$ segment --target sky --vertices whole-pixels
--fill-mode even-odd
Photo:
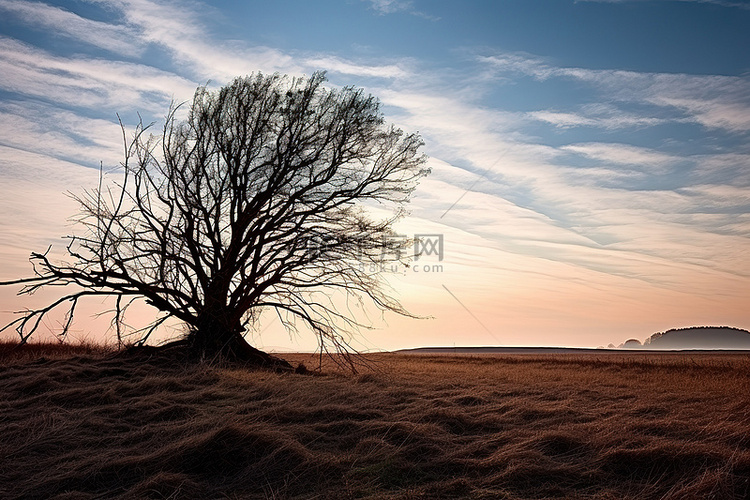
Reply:
[[[217,87],[255,71],[305,76],[324,69],[332,87],[355,85],[380,98],[386,121],[423,137],[432,174],[421,182],[397,230],[432,246],[411,268],[387,269],[388,281],[405,308],[424,319],[372,316],[373,330],[362,332],[353,345],[366,350],[442,345],[529,345],[596,347],[679,327],[703,325],[750,326],[750,0],[510,0],[453,2],[440,0],[203,1],[102,0],[52,1],[0,0],[0,281],[30,275],[29,253],[52,247],[52,255],[65,249],[64,235],[75,233],[76,204],[69,195],[97,186],[100,164],[112,179],[124,152],[118,115],[129,132],[141,118],[158,129],[171,101],[189,101],[198,85]],[[310,334],[288,335],[268,316],[249,337],[253,343],[270,350],[309,350],[317,345]],[[72,337],[96,340],[113,336],[91,314],[109,306],[96,302],[79,314]],[[55,289],[32,297],[15,297],[16,289],[0,288],[0,322],[7,323],[13,312],[54,297]],[[60,317],[45,321],[44,331],[59,331]],[[151,313],[144,309],[135,311],[134,326]]]

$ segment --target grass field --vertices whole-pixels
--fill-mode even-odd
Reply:
[[[750,488],[750,358],[746,355],[679,355],[669,354],[448,356],[386,354],[370,355],[376,371],[347,376],[328,366],[320,375],[283,374],[207,366],[187,366],[163,358],[133,360],[113,357],[92,347],[58,349],[48,346],[26,354],[0,349],[0,498],[486,498],[715,499],[747,498]],[[303,355],[293,355],[291,361],[317,364]]]

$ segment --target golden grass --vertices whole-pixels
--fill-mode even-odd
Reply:
[[[0,498],[566,498],[633,499],[748,498],[750,474],[750,358],[746,355],[684,355],[662,354],[446,356],[382,354],[368,356],[377,370],[349,377],[327,366],[322,375],[313,376],[183,364],[158,358],[137,363],[99,353],[86,359],[45,356],[47,360],[0,358],[0,419],[4,431],[0,446]],[[317,361],[295,354],[292,360],[314,366]]]
[[[41,358],[50,359],[64,359],[76,356],[100,356],[114,352],[113,348],[96,343],[83,341],[74,343],[51,341],[20,344],[16,341],[0,340],[0,363],[7,364],[10,362],[16,362],[37,360]]]

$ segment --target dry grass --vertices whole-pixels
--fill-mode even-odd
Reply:
[[[446,356],[372,355],[378,371],[347,377],[329,367],[326,375],[310,376],[204,366],[187,366],[159,359],[137,362],[87,353],[88,360],[47,355],[41,362],[15,358],[0,359],[0,420],[4,432],[0,445],[0,498],[569,498],[632,499],[748,498],[750,471],[750,357],[736,354],[688,356],[626,353],[599,357],[558,355]],[[299,354],[293,360],[316,364]]]
[[[12,362],[18,362],[39,360],[40,358],[49,359],[68,359],[75,356],[102,356],[114,352],[113,348],[96,343],[83,341],[75,343],[51,341],[20,344],[16,341],[4,341],[0,340],[0,364],[6,365]]]

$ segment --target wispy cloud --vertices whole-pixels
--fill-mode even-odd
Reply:
[[[609,163],[647,167],[660,167],[673,164],[681,159],[670,154],[625,144],[599,143],[578,143],[564,146],[560,149],[572,152],[594,159]]]
[[[2,175],[0,185],[0,197],[2,201],[0,223],[0,252],[13,256],[14,260],[3,260],[2,278],[12,278],[9,268],[23,270],[23,275],[28,272],[27,258],[30,251],[44,250],[49,245],[55,245],[55,256],[59,255],[62,231],[66,230],[68,220],[76,211],[76,203],[64,194],[65,189],[77,192],[96,184],[98,172],[67,161],[57,159],[46,154],[40,154],[0,145],[0,171]]]
[[[539,58],[515,54],[501,54],[478,59],[501,73],[529,76],[542,82],[555,78],[574,80],[585,83],[607,95],[608,100],[613,101],[650,104],[680,113],[670,118],[675,121],[691,121],[712,129],[719,129],[742,133],[750,131],[750,76],[693,75],[678,73],[647,73],[619,70],[607,70],[554,66]],[[597,123],[597,116],[589,116],[585,113],[559,113],[547,111],[539,111],[528,116],[562,126],[589,125]],[[663,118],[647,117],[640,121],[632,117],[623,120],[620,125],[630,122],[634,125],[649,124],[649,120],[658,120]],[[603,118],[603,125],[609,122]],[[613,125],[617,121],[608,121]]]
[[[65,37],[125,56],[137,56],[143,53],[144,47],[139,38],[137,31],[128,26],[116,25],[84,18],[67,10],[38,2],[32,2],[21,0],[0,0],[0,11],[4,11],[6,16],[14,16],[24,23],[35,29],[60,37]]]
[[[323,69],[334,73],[338,73],[363,77],[394,78],[403,77],[408,75],[408,71],[398,64],[372,65],[365,65],[360,63],[356,63],[333,55],[323,55],[305,60],[305,66],[310,67]]]
[[[525,115],[534,120],[548,123],[559,128],[587,127],[614,130],[626,128],[644,128],[666,123],[673,120],[629,112],[607,103],[585,104],[576,112],[568,112],[552,110],[541,110],[529,112]]]
[[[208,5],[187,4],[172,0],[161,2],[146,0],[95,0],[100,3],[121,14],[127,24],[138,29],[144,42],[154,44],[167,50],[175,61],[190,77],[203,83],[207,80],[226,81],[236,76],[250,73],[254,71],[298,73],[302,70],[291,56],[279,50],[262,46],[239,46],[209,38],[204,19],[206,9],[211,9]]]
[[[114,113],[107,119],[85,117],[70,111],[32,102],[8,101],[0,103],[0,145],[18,150],[76,163],[96,168],[101,161],[110,166],[116,165],[121,159],[123,149],[121,129],[117,123]]]
[[[183,99],[193,94],[196,85],[175,74],[137,63],[82,57],[67,57],[55,56],[43,50],[7,37],[0,36],[0,89],[23,95],[36,97],[51,102],[85,108],[94,108],[106,105],[114,109],[138,105],[143,109],[157,106],[163,109],[172,97]]]
[[[391,14],[397,12],[407,11],[413,9],[413,2],[409,0],[366,0],[371,4],[371,8],[381,14]]]
[[[432,21],[438,21],[440,18],[426,13],[420,10],[415,9],[413,0],[362,0],[370,4],[370,8],[382,15],[395,14],[393,13],[403,12]]]

